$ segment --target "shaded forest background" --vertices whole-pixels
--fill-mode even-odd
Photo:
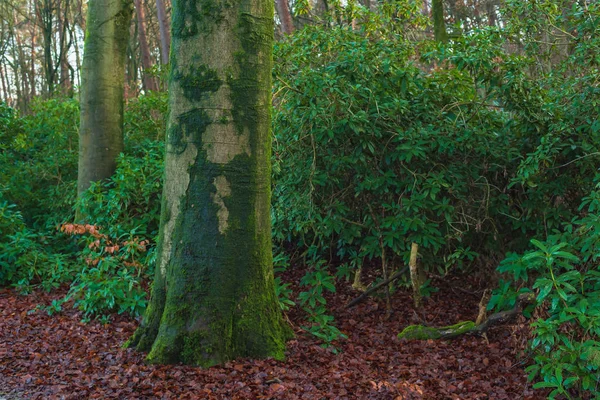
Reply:
[[[486,308],[497,311],[512,308],[519,293],[535,293],[536,302],[523,311],[532,323],[528,357],[530,378],[556,396],[576,398],[596,395],[600,362],[600,273],[597,266],[600,244],[600,192],[598,188],[600,80],[600,5],[590,1],[413,1],[346,3],[278,0],[273,97],[273,229],[277,290],[282,310],[305,312],[305,329],[334,350],[343,337],[325,301],[341,286],[353,286],[358,296],[367,284],[376,284],[409,264],[413,244],[419,245],[417,297],[429,295],[451,276],[481,276],[494,291]],[[83,312],[84,318],[108,322],[114,312],[139,316],[146,307],[148,283],[153,272],[162,183],[165,121],[169,2],[136,0],[126,67],[125,149],[112,180],[95,184],[77,201],[78,86],[85,26],[85,4],[78,0],[8,1],[0,4],[0,285],[12,286],[24,293],[40,288],[49,291],[69,284],[68,295],[43,307],[51,315],[72,304]],[[411,286],[409,276],[386,287],[388,297]],[[88,225],[73,224],[75,211],[86,217]]]

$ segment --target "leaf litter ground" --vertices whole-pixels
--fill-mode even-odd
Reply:
[[[299,327],[305,324],[301,311],[293,310],[288,315],[297,335],[288,345],[286,361],[264,360],[239,360],[205,370],[184,366],[146,366],[143,354],[121,347],[135,330],[138,322],[124,316],[115,316],[111,324],[81,323],[82,313],[69,308],[59,315],[49,316],[43,311],[29,312],[39,304],[49,304],[65,292],[44,293],[39,291],[24,297],[9,289],[0,290],[0,399],[68,399],[107,398],[130,399],[140,398],[173,399],[469,399],[545,399],[544,394],[533,390],[526,380],[523,362],[517,356],[527,336],[524,324],[496,328],[489,332],[487,341],[481,337],[465,336],[453,340],[402,342],[395,337],[399,331],[417,321],[408,292],[398,292],[393,295],[393,316],[387,321],[382,299],[372,298],[347,311],[342,307],[358,294],[346,287],[328,299],[339,327],[349,338],[337,343],[338,354],[322,347]],[[473,320],[477,316],[479,297],[462,289],[467,285],[460,278],[448,284],[426,301],[422,315],[432,326],[448,325],[464,320]]]

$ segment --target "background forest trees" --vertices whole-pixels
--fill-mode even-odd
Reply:
[[[84,0],[4,0],[0,6],[0,98],[7,104],[15,107],[24,112],[28,112],[31,101],[38,95],[47,98],[57,95],[72,97],[81,82],[81,69],[86,22],[87,4]],[[140,91],[153,91],[165,87],[165,70],[161,66],[167,64],[170,42],[170,0],[135,0],[135,15],[132,22],[127,54],[126,83],[126,95],[130,98],[136,97]],[[429,16],[440,25],[443,17],[452,35],[486,26],[498,26],[502,24],[499,12],[500,3],[496,0],[467,1],[441,0],[425,0],[419,5],[424,15]],[[352,15],[359,11],[354,5],[345,8],[338,0],[276,0],[275,4],[276,10],[276,36],[281,37],[304,25],[321,24],[335,25],[330,13],[335,10],[335,22],[339,24],[352,23]],[[374,10],[386,6],[369,0],[355,4],[362,9]],[[441,28],[436,28],[439,35],[443,35]],[[422,28],[427,32],[434,32],[429,28]],[[444,16],[439,11],[443,5]]]
[[[343,338],[326,303],[341,284],[380,282],[409,262],[412,243],[419,244],[418,262],[427,278],[420,290],[426,296],[453,274],[478,275],[494,290],[488,308],[511,309],[519,293],[535,292],[536,303],[524,311],[532,320],[530,371],[538,386],[572,398],[595,397],[600,367],[600,287],[597,264],[600,235],[600,195],[598,191],[600,8],[597,2],[568,0],[442,1],[446,38],[434,29],[439,3],[412,1],[345,3],[330,1],[299,1],[284,3],[278,0],[273,78],[273,233],[277,271],[276,288],[283,311],[295,307],[306,315],[305,329],[330,347]],[[0,282],[26,292],[39,287],[49,290],[67,282],[70,286],[69,299],[89,318],[109,319],[113,311],[141,314],[147,305],[145,286],[154,272],[162,184],[166,103],[165,92],[152,92],[146,77],[155,77],[161,90],[169,69],[164,60],[170,40],[163,24],[170,16],[169,2],[141,1],[132,25],[125,78],[128,87],[124,126],[124,147],[112,179],[92,185],[76,203],[78,101],[85,4],[75,1],[4,1],[0,6],[0,76],[2,103],[0,110]],[[69,224],[76,210],[95,223],[85,226]],[[392,296],[409,282],[405,279],[388,287]],[[141,50],[140,29],[144,26],[148,52]],[[59,312],[65,303],[50,305],[49,312]]]

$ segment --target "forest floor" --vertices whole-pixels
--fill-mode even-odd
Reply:
[[[545,399],[544,394],[533,390],[526,378],[524,361],[519,356],[527,339],[527,327],[521,323],[491,329],[487,338],[465,336],[452,340],[404,342],[395,337],[406,326],[417,322],[409,292],[398,292],[393,295],[393,316],[386,321],[384,301],[373,297],[351,309],[343,309],[344,304],[358,295],[347,286],[328,299],[339,329],[349,337],[337,343],[338,353],[322,348],[317,340],[302,330],[302,313],[293,309],[288,315],[298,335],[288,343],[287,361],[263,360],[239,360],[205,370],[184,366],[153,366],[144,364],[144,355],[121,347],[136,329],[137,321],[123,316],[115,316],[109,325],[81,323],[81,312],[68,308],[59,315],[49,316],[43,311],[30,312],[39,304],[47,304],[63,295],[63,290],[52,293],[36,292],[24,297],[9,289],[0,290],[0,399],[69,399],[108,398],[131,399],[139,398],[176,399],[496,399]],[[480,298],[476,282],[465,282],[466,278],[459,277],[448,281],[425,302],[423,315],[431,326],[442,326],[476,318]]]

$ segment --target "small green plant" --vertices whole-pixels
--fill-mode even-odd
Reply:
[[[323,341],[322,347],[330,347],[334,341],[345,338],[347,338],[334,324],[334,320],[333,316],[327,314],[326,304],[326,300],[324,296],[325,290],[334,293],[336,290],[333,277],[323,268],[323,260],[316,263],[314,270],[308,272],[301,280],[300,285],[308,288],[297,296],[302,308],[307,314],[309,318],[310,325],[301,327]]]
[[[291,300],[292,292],[290,287],[290,283],[283,283],[281,276],[275,276],[274,280],[275,282],[275,289],[279,305],[282,311],[287,311],[297,303]],[[273,259],[274,271],[276,275],[285,271],[286,271],[289,266],[289,257],[285,253],[274,250],[274,255]]]

